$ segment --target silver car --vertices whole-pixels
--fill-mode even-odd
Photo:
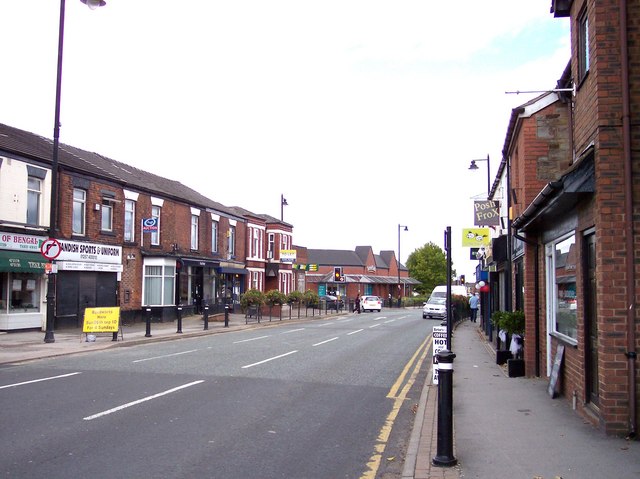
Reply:
[[[446,306],[446,298],[442,297],[431,296],[428,300],[423,306],[423,319],[432,318],[445,319],[447,315]]]

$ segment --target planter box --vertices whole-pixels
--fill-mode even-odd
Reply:
[[[508,373],[508,377],[521,377],[525,376],[525,363],[523,359],[510,359],[507,361]]]
[[[511,352],[508,350],[497,350],[496,353],[496,364],[501,365],[505,364],[509,360],[512,358]]]

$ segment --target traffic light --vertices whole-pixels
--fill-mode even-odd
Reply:
[[[337,282],[341,282],[343,281],[342,268],[343,267],[334,267],[334,281]]]
[[[463,285],[465,284],[465,275],[460,275],[460,284]]]

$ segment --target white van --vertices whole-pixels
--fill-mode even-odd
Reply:
[[[447,290],[447,285],[439,285],[434,288],[431,294],[431,297],[439,298],[446,298]],[[468,297],[466,286],[462,285],[451,285],[451,295],[458,295]]]

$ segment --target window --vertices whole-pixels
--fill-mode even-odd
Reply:
[[[103,198],[101,208],[101,231],[105,231],[109,232],[113,231],[113,207],[114,203],[112,199],[108,198]]]
[[[262,230],[258,228],[251,228],[252,235],[251,250],[251,257],[256,258],[262,258]]]
[[[219,222],[217,221],[212,221],[211,232],[211,249],[212,253],[217,253],[218,251],[218,232]]]
[[[73,189],[73,207],[72,230],[73,234],[78,235],[85,235],[86,213],[86,191],[81,189]]]
[[[230,256],[234,256],[235,254],[235,237],[236,231],[235,226],[229,226],[228,237],[228,251]]]
[[[288,235],[282,234],[281,236],[281,240],[282,244],[281,249],[286,250],[292,249],[290,247],[291,241],[291,237]]]
[[[262,283],[261,280],[261,273],[257,271],[252,271],[251,274],[251,287],[252,289],[261,290]]]
[[[273,233],[269,233],[268,238],[268,247],[267,258],[272,260],[275,256],[275,234]]]
[[[196,215],[191,215],[191,250],[198,250],[198,245],[199,217]]]
[[[589,25],[586,7],[579,16],[578,19],[578,75],[579,81],[582,81],[588,72],[590,67],[589,36]]]
[[[548,318],[550,329],[553,333],[566,337],[571,343],[575,343],[577,339],[577,307],[576,284],[576,260],[575,235],[572,234],[547,245],[547,265],[548,289],[547,293],[548,303]]]
[[[144,305],[149,306],[159,306],[174,305],[174,301],[175,289],[174,285],[175,279],[175,261],[160,259],[155,259],[153,262],[145,263],[143,284],[144,288],[143,299],[144,297]]]
[[[131,200],[125,200],[124,207],[124,242],[135,242],[135,201]]]
[[[160,221],[161,211],[161,206],[152,206],[151,215],[152,218],[156,219],[157,231],[153,231],[151,234],[151,245],[160,245],[160,229],[161,225]]]
[[[27,194],[27,223],[33,225],[40,225],[40,211],[41,191],[42,181],[38,178],[32,177],[28,177]]]

